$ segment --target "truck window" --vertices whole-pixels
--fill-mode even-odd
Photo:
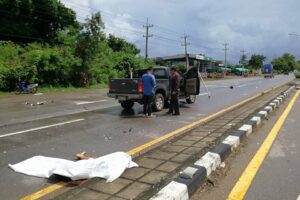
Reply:
[[[154,69],[154,75],[156,79],[168,79],[168,77],[165,69]]]

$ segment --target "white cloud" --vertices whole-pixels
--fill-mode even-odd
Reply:
[[[266,55],[269,60],[287,51],[295,54],[298,59],[300,59],[300,38],[288,36],[288,32],[293,32],[300,33],[300,17],[298,10],[300,6],[300,1],[296,0],[229,0],[221,0],[217,1],[209,0],[167,0],[163,1],[159,0],[154,0],[150,1],[144,0],[92,0],[80,1],[83,5],[79,6],[79,1],[69,0],[64,0],[70,7],[74,8],[81,18],[92,12],[100,10],[107,28],[107,32],[111,32],[130,41],[135,43],[143,52],[144,46],[144,38],[142,37],[144,30],[142,26],[148,16],[154,27],[149,30],[155,36],[160,36],[160,38],[154,37],[149,39],[149,57],[179,53],[184,52],[180,42],[180,36],[185,32],[191,36],[189,41],[193,44],[188,48],[193,52],[205,52],[209,55],[218,59],[223,59],[224,55],[222,43],[229,42],[229,60],[234,62],[238,61],[240,54],[240,50],[245,49],[249,58],[252,53],[260,53]],[[163,26],[168,29],[162,29]]]

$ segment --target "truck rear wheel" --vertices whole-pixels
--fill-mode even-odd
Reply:
[[[125,109],[130,109],[134,106],[134,102],[132,101],[123,101],[122,103],[121,101],[121,106]]]
[[[196,95],[190,95],[188,96],[190,97],[186,98],[186,102],[189,104],[193,104],[196,100]]]
[[[163,110],[165,102],[164,96],[160,93],[157,93],[155,96],[153,108],[154,108],[154,111],[159,111]]]

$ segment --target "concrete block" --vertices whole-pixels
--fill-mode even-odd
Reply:
[[[187,185],[189,196],[191,196],[206,180],[206,170],[204,167],[194,166],[194,165],[190,168],[197,169],[191,178],[185,178],[181,176],[178,177],[174,180],[177,182],[182,183],[186,185]]]
[[[213,170],[214,171],[221,163],[221,159],[220,155],[215,153],[209,152],[207,152],[203,157],[194,163],[196,166],[200,166],[205,168],[206,170],[207,176],[209,176]]]
[[[179,177],[186,179],[192,179],[196,173],[198,169],[199,168],[188,167],[186,168],[181,172],[180,173]]]
[[[267,117],[268,114],[267,111],[261,110],[263,111],[259,111],[258,114],[259,115],[264,116],[264,118]]]
[[[273,110],[274,109],[270,106],[265,106],[264,109],[265,110],[269,113],[271,113]]]
[[[188,200],[189,198],[189,196],[187,186],[188,185],[184,184],[174,181],[172,181],[166,186],[162,189],[154,196],[149,200]]]
[[[230,135],[226,137],[222,142],[222,143],[227,144],[231,146],[231,150],[235,149],[236,148],[237,148],[240,143],[240,138],[237,136]]]
[[[230,135],[239,137],[240,141],[241,141],[246,138],[246,131],[238,130],[234,130],[236,131],[233,131]]]
[[[261,122],[261,118],[262,117],[256,116],[253,117],[249,120],[256,122],[257,127]]]
[[[268,105],[270,106],[274,109],[273,110],[277,107],[277,104],[273,102],[272,102]]]
[[[221,158],[221,162],[222,162],[228,157],[231,152],[231,146],[228,144],[221,143],[219,144],[213,148],[210,152],[214,153],[219,154]]]
[[[239,128],[239,130],[246,131],[246,135],[248,136],[249,135],[252,133],[252,126],[247,124],[244,124],[243,126]]]

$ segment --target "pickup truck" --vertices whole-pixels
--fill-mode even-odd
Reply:
[[[143,105],[142,95],[143,97],[143,86],[141,80],[142,75],[147,71],[141,70],[135,78],[115,78],[109,80],[109,88],[108,97],[114,98],[118,100],[121,105],[124,109],[131,109],[134,105],[135,101]],[[170,68],[163,66],[157,66],[153,67],[154,71],[154,75],[156,79],[155,96],[154,100],[153,107],[155,111],[160,111],[167,105],[170,98]],[[186,99],[186,102],[190,104],[194,103],[196,99],[196,95],[198,95],[200,91],[200,81],[197,67],[191,68],[181,76],[180,87],[180,99]]]

